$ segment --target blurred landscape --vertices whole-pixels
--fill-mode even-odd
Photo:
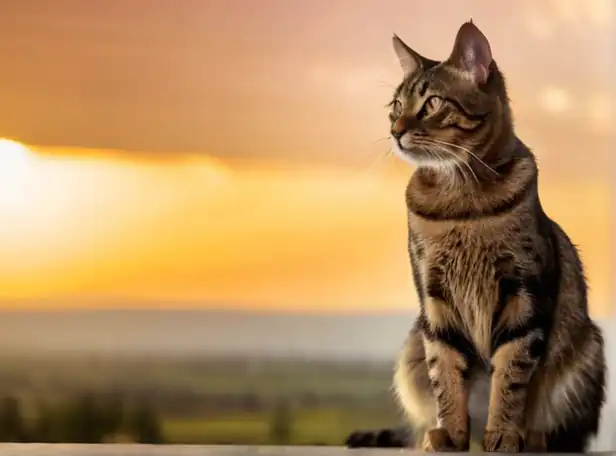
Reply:
[[[79,442],[126,441],[157,443],[340,445],[352,430],[397,426],[403,422],[390,390],[394,357],[415,316],[408,312],[355,315],[324,315],[206,311],[139,311],[66,311],[25,313],[7,312],[0,314],[0,383],[4,397],[0,402],[0,439],[12,441],[75,441]],[[606,335],[609,363],[616,366],[616,320],[601,322]],[[613,381],[601,439],[610,444],[607,428],[616,415]]]
[[[367,361],[394,360],[396,346],[400,346],[415,317],[415,313],[410,311],[303,313],[287,313],[279,311],[213,310],[141,310],[132,310],[10,311],[0,311],[0,353],[39,352],[83,353],[88,352],[116,355],[125,353],[138,355],[189,356],[302,357],[308,359]]]
[[[0,384],[9,401],[0,404],[0,416],[12,413],[16,398],[21,403],[24,424],[4,439],[64,441],[68,439],[125,440],[183,443],[342,444],[349,433],[355,429],[397,425],[400,421],[390,390],[394,354],[413,321],[413,314],[398,313],[369,315],[287,315],[192,310],[188,311],[92,311],[5,313],[0,315]],[[83,420],[92,424],[84,429],[85,437],[63,427]],[[144,432],[131,416],[141,411],[149,416]],[[128,422],[109,432],[110,420],[120,420],[122,408]],[[104,427],[97,432],[96,423]]]
[[[384,363],[335,363],[319,360],[228,358],[193,356],[132,355],[128,354],[104,355],[75,353],[54,355],[32,355],[1,357],[2,365],[0,376],[6,398],[0,405],[0,422],[9,422],[18,429],[11,435],[4,434],[4,441],[83,441],[91,443],[118,440],[151,443],[253,444],[343,444],[348,433],[358,428],[397,424],[394,405],[387,387],[391,380],[391,365]],[[1,418],[11,414],[13,400],[19,400],[24,426],[16,426],[14,418]],[[130,426],[131,415],[146,413],[146,430]],[[119,418],[112,427],[97,428],[97,422],[106,427],[109,414]],[[79,422],[90,423],[85,429],[72,429],[72,425]]]

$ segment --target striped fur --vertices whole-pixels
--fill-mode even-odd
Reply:
[[[426,451],[467,451],[471,434],[483,443],[485,451],[518,451],[585,452],[589,438],[596,433],[605,396],[605,363],[602,333],[588,315],[586,280],[577,250],[560,226],[545,214],[538,195],[538,169],[533,154],[515,134],[504,79],[492,57],[489,42],[471,21],[460,26],[450,58],[440,63],[420,56],[394,35],[394,47],[405,73],[390,105],[391,133],[397,155],[418,165],[406,189],[410,258],[421,311],[399,357],[394,378],[395,390],[416,437],[399,429],[386,430],[391,440],[374,446],[404,446],[414,441]],[[355,441],[377,442],[355,432]]]

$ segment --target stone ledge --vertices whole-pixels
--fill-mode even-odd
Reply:
[[[384,456],[403,453],[421,453],[414,450],[388,449],[348,449],[344,447],[338,447],[278,446],[212,446],[190,445],[150,445],[128,444],[6,444],[0,444],[0,455],[5,456],[125,456],[278,456],[282,455],[305,456]],[[591,453],[595,455],[616,456],[616,451]],[[434,455],[451,456],[451,453],[438,453]],[[561,453],[556,456],[567,456],[567,454]],[[571,452],[571,456],[578,454]]]

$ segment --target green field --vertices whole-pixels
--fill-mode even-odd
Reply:
[[[265,444],[270,443],[270,417],[266,414],[239,414],[223,416],[213,419],[173,419],[165,420],[164,425],[165,436],[172,442],[193,443],[210,442],[208,443]],[[396,424],[392,416],[372,414],[362,414],[357,411],[338,409],[325,409],[321,410],[299,411],[293,415],[292,426],[288,443],[294,445],[342,445],[349,433],[356,429],[378,427],[388,424]]]
[[[388,394],[392,377],[392,366],[386,363],[339,363],[319,361],[227,359],[119,356],[54,355],[47,356],[37,355],[8,356],[0,357],[0,384],[5,392],[50,393],[70,393],[80,389],[99,391],[115,390],[130,393],[151,390],[161,393],[182,392],[198,395],[233,394],[251,393],[266,399],[286,395],[311,394],[318,396],[342,396],[359,399],[364,398],[370,399],[376,394]]]
[[[342,444],[349,433],[358,429],[377,428],[399,424],[400,419],[390,391],[392,367],[385,363],[380,364],[290,360],[277,360],[139,357],[119,357],[60,355],[36,355],[11,356],[0,359],[0,384],[4,395],[19,398],[25,416],[35,420],[41,404],[61,404],[87,394],[100,398],[103,404],[112,398],[128,405],[146,401],[160,423],[165,441],[172,443],[267,444],[275,443],[277,439],[289,444]],[[285,421],[284,430],[275,432],[276,422]],[[283,417],[276,414],[281,403],[286,411]]]

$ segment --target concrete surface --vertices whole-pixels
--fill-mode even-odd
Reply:
[[[409,454],[416,452],[412,450],[388,449],[348,449],[344,447],[272,447],[250,446],[210,446],[188,445],[156,445],[116,444],[94,445],[62,444],[0,444],[0,455],[5,456],[134,456],[277,456],[282,455],[305,456],[385,456],[403,453]],[[591,453],[591,454],[616,456],[616,452]],[[451,456],[446,453],[441,453],[442,456]],[[567,456],[561,453],[557,456]]]

